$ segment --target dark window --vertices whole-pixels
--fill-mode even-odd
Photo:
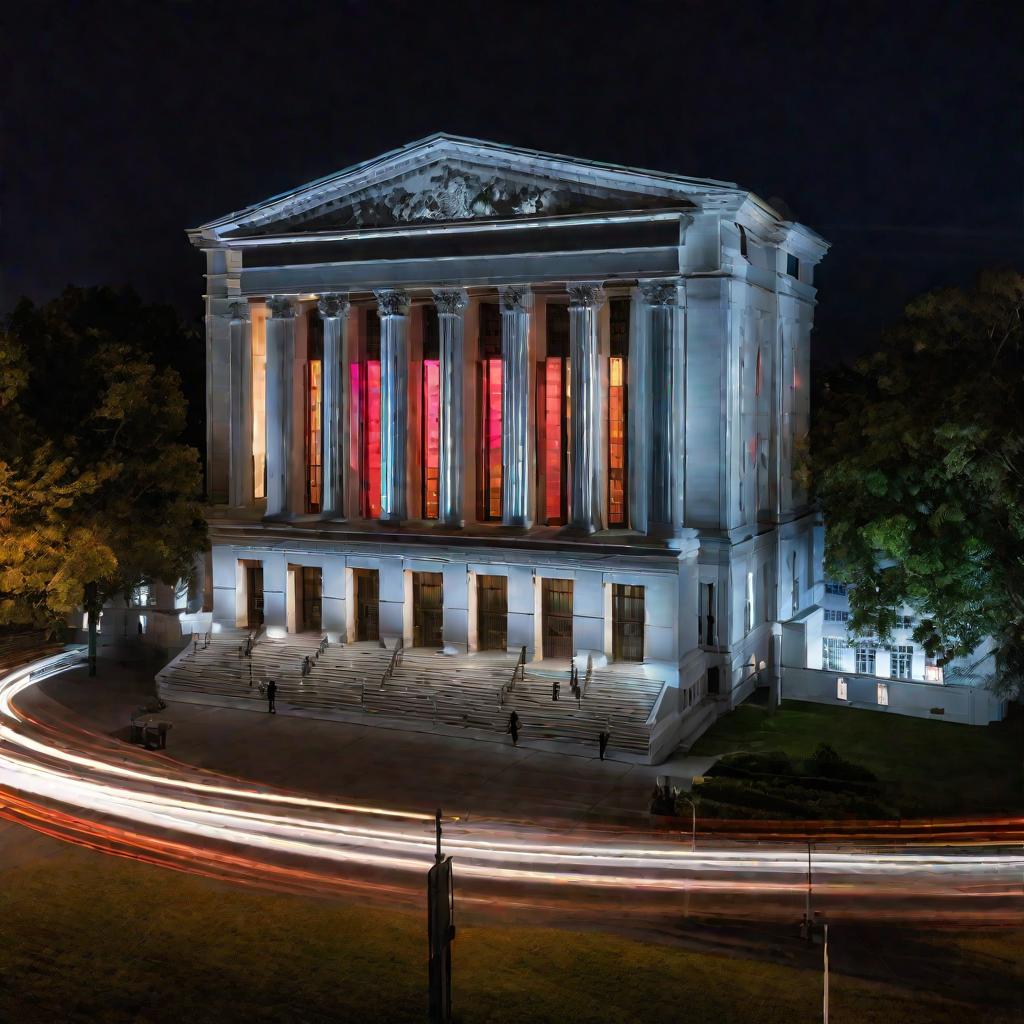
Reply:
[[[440,647],[443,642],[442,636],[443,618],[443,590],[441,573],[415,572],[413,576],[413,645],[417,647]]]
[[[742,225],[737,225],[739,234],[740,250],[741,256],[746,258],[748,255],[748,248],[747,235],[745,229]]]
[[[800,267],[799,259],[794,254],[787,253],[787,273],[788,275],[798,279]]]
[[[507,576],[486,576],[482,575],[478,577],[477,586],[478,646],[480,650],[507,650]]]
[[[353,574],[354,580],[355,616],[356,641],[379,641],[379,574],[377,570],[365,569],[354,569]]]
[[[302,575],[302,630],[320,632],[322,628],[322,570],[318,567],[303,567],[301,571]]]
[[[645,602],[644,587],[636,585],[613,584],[612,605],[613,627],[613,660],[642,662],[644,658],[644,640]]]
[[[571,658],[573,654],[573,580],[542,579],[542,610],[543,654],[544,658]]]
[[[710,695],[718,695],[720,690],[720,670],[719,666],[713,666],[708,668],[707,677],[707,693]]]
[[[247,596],[247,626],[251,629],[257,629],[263,625],[264,615],[263,567],[246,567]]]

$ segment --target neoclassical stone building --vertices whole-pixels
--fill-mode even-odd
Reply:
[[[453,656],[501,648],[556,666],[573,657],[665,681],[674,693],[664,712],[666,742],[693,735],[770,675],[784,648],[803,665],[821,658],[821,531],[792,469],[808,429],[810,341],[815,303],[814,269],[828,248],[820,237],[734,184],[623,167],[438,134],[203,225],[188,234],[206,258],[208,464],[214,621],[228,627],[265,625],[269,637],[312,629],[339,641],[427,647]]]

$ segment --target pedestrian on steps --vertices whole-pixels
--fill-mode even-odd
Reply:
[[[277,687],[276,681],[273,679],[269,679],[266,690],[266,694],[268,702],[268,712],[276,715],[275,702]]]
[[[602,762],[605,758],[605,753],[610,737],[610,733],[607,729],[599,732],[599,755]]]
[[[512,739],[513,745],[517,747],[519,731],[519,718],[516,712],[514,710],[510,716],[508,726],[506,731],[511,735]]]
[[[552,683],[552,701],[559,701],[559,696],[560,684],[559,680],[555,679]]]

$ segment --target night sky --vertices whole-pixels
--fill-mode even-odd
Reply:
[[[4,311],[23,293],[43,301],[67,284],[131,283],[148,299],[171,302],[190,320],[201,315],[203,259],[187,245],[184,229],[439,130],[579,156],[738,182],[768,199],[782,198],[794,214],[834,244],[819,272],[820,303],[814,345],[819,366],[869,347],[875,330],[920,289],[968,281],[981,267],[1010,264],[1024,269],[1024,19],[1017,3],[768,3],[470,4],[388,3],[27,3],[6,5],[2,221]]]

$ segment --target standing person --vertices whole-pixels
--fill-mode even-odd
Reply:
[[[603,761],[605,757],[605,753],[610,737],[610,732],[606,730],[599,732],[599,751],[600,759]]]
[[[552,701],[558,701],[559,696],[560,683],[556,678],[552,683]]]
[[[510,716],[508,726],[506,731],[511,735],[512,739],[513,745],[517,747],[519,731],[519,718],[516,712],[514,710]]]
[[[273,679],[269,679],[266,690],[266,694],[268,702],[268,712],[276,715],[275,702],[277,687],[276,681]]]

